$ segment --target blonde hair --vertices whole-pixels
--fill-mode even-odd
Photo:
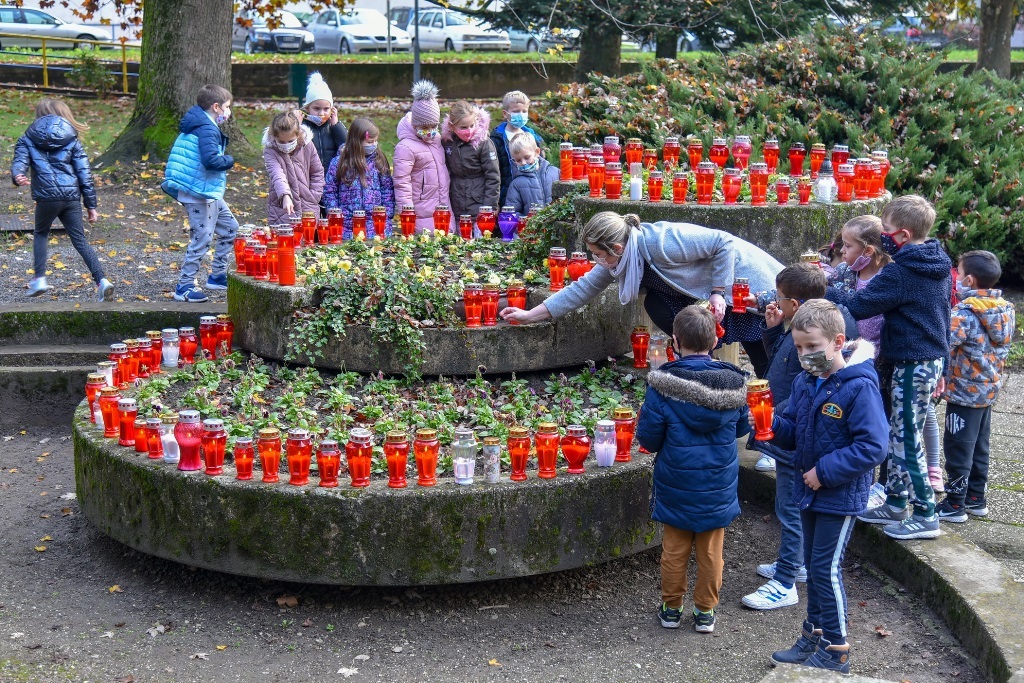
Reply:
[[[471,116],[477,117],[478,113],[476,107],[465,101],[458,101],[451,105],[449,113],[449,121],[453,128],[460,121],[464,118]]]
[[[895,199],[883,208],[881,215],[881,221],[892,227],[896,231],[906,229],[915,240],[922,240],[928,237],[935,222],[936,212],[931,202],[918,195],[905,195]]]
[[[529,107],[530,101],[529,97],[521,91],[515,90],[517,91],[511,91],[505,94],[502,100],[502,109],[507,111],[513,104],[522,104]]]
[[[508,144],[509,154],[515,154],[530,151],[538,151],[539,148],[532,134],[526,133],[519,133],[512,138]]]
[[[38,102],[35,108],[35,116],[37,119],[44,116],[53,115],[59,116],[67,120],[74,129],[80,133],[89,130],[89,125],[77,121],[74,117],[68,105],[61,100],[49,98],[44,98]]]
[[[874,253],[872,257],[872,264],[879,269],[889,263],[890,257],[883,251],[881,241],[881,234],[883,230],[881,218],[873,215],[861,215],[846,222],[843,227],[843,233],[849,231],[852,240],[859,244],[864,248],[870,247],[874,249]]]
[[[808,332],[812,329],[819,329],[827,339],[834,340],[838,335],[845,334],[845,322],[842,314],[835,304],[825,299],[811,299],[800,306],[793,318],[791,325],[793,329],[803,332]]]
[[[287,133],[293,133],[301,137],[301,128],[298,120],[292,111],[277,114],[272,121],[270,128],[270,132],[275,138],[279,135]]]
[[[640,229],[640,218],[635,214],[621,215],[612,211],[603,211],[594,215],[585,225],[581,233],[581,239],[585,244],[595,246],[606,252],[613,252],[613,245],[617,244],[623,247],[627,242],[631,231]]]

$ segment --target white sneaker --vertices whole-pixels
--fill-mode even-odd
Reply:
[[[765,564],[759,564],[756,571],[758,575],[768,579],[773,579],[777,569],[777,563],[775,562]],[[807,574],[806,567],[801,566],[798,571],[796,578],[796,582],[802,583],[806,583],[807,579]]]
[[[110,301],[113,297],[114,286],[110,281],[103,277],[97,287],[97,301],[101,302]]]
[[[48,286],[45,275],[44,277],[37,277],[30,280],[27,296],[32,297],[38,296],[52,289]]]
[[[882,484],[875,482],[871,487],[869,491],[869,498],[867,506],[868,509],[878,507],[886,502],[887,498],[884,487]]]
[[[762,455],[754,466],[757,471],[775,471],[776,467],[775,459],[767,455]]]
[[[772,579],[760,587],[753,593],[746,595],[742,598],[742,604],[750,608],[758,610],[770,610],[798,604],[798,595],[796,587],[786,588],[776,580]]]

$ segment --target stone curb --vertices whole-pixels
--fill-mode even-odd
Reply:
[[[889,538],[876,526],[857,523],[851,543],[851,551],[875,564],[920,598],[941,617],[967,650],[977,659],[984,673],[997,682],[1024,683],[1024,631],[1019,624],[1024,611],[1024,584],[1018,583],[1000,562],[944,525],[943,535],[933,540],[901,542]],[[743,450],[741,445],[740,498],[774,509],[775,476],[753,469],[759,454]]]
[[[0,427],[48,426],[70,423],[76,407],[82,400],[87,374],[96,370],[94,366],[0,367]]]

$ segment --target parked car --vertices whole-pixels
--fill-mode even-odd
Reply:
[[[277,15],[278,28],[270,29],[266,19],[258,13],[246,10],[236,16],[233,27],[232,40],[232,50],[241,50],[248,54],[259,52],[297,53],[314,51],[315,43],[313,34],[305,28],[295,15],[287,11],[279,11]]]
[[[315,38],[316,52],[345,54],[367,52],[387,52],[388,40],[388,20],[381,12],[371,9],[355,9],[346,12],[332,9],[320,12],[308,26]],[[408,32],[393,25],[390,27],[391,39],[391,48],[393,52],[408,52],[411,48],[411,39]]]
[[[513,29],[507,30],[510,42],[510,52],[537,52],[560,48],[565,51],[576,51],[579,46],[580,33],[578,29],[549,29],[544,26],[533,30]]]
[[[76,43],[74,39],[111,42],[111,35],[109,29],[104,30],[98,27],[67,23],[40,10],[22,8],[3,4],[0,8],[0,32],[22,34],[26,37],[10,37],[0,36],[0,47],[23,47],[38,48],[43,44],[37,37],[47,37],[47,47],[62,48],[88,48],[96,46],[88,43]],[[54,40],[64,38],[68,41]]]
[[[689,31],[684,29],[677,38],[677,44],[676,49],[677,53],[696,51],[700,51],[702,47],[700,39]],[[652,38],[648,38],[640,41],[640,50],[644,52],[654,52],[656,48],[656,41]]]
[[[508,33],[471,23],[469,19],[455,11],[442,8],[435,9],[421,9],[418,22],[420,49],[427,50],[461,51],[468,50],[490,50],[507,51],[511,48]],[[391,20],[409,33],[412,40],[416,41],[416,28],[412,8],[392,8],[390,15]],[[406,23],[402,24],[403,17]]]
[[[906,14],[884,20],[873,20],[860,27],[857,32],[878,32],[891,36],[903,36],[908,43],[940,47],[946,44],[948,39],[943,32],[927,32],[921,18],[914,15]]]

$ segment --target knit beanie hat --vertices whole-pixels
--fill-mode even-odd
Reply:
[[[411,121],[414,126],[439,125],[441,117],[439,104],[436,99],[439,92],[437,87],[431,82],[426,80],[422,80],[415,83],[412,88],[413,103],[411,107]]]
[[[318,100],[325,100],[333,105],[333,94],[321,75],[318,71],[314,71],[308,78],[306,91],[303,106],[307,106],[312,102]]]

